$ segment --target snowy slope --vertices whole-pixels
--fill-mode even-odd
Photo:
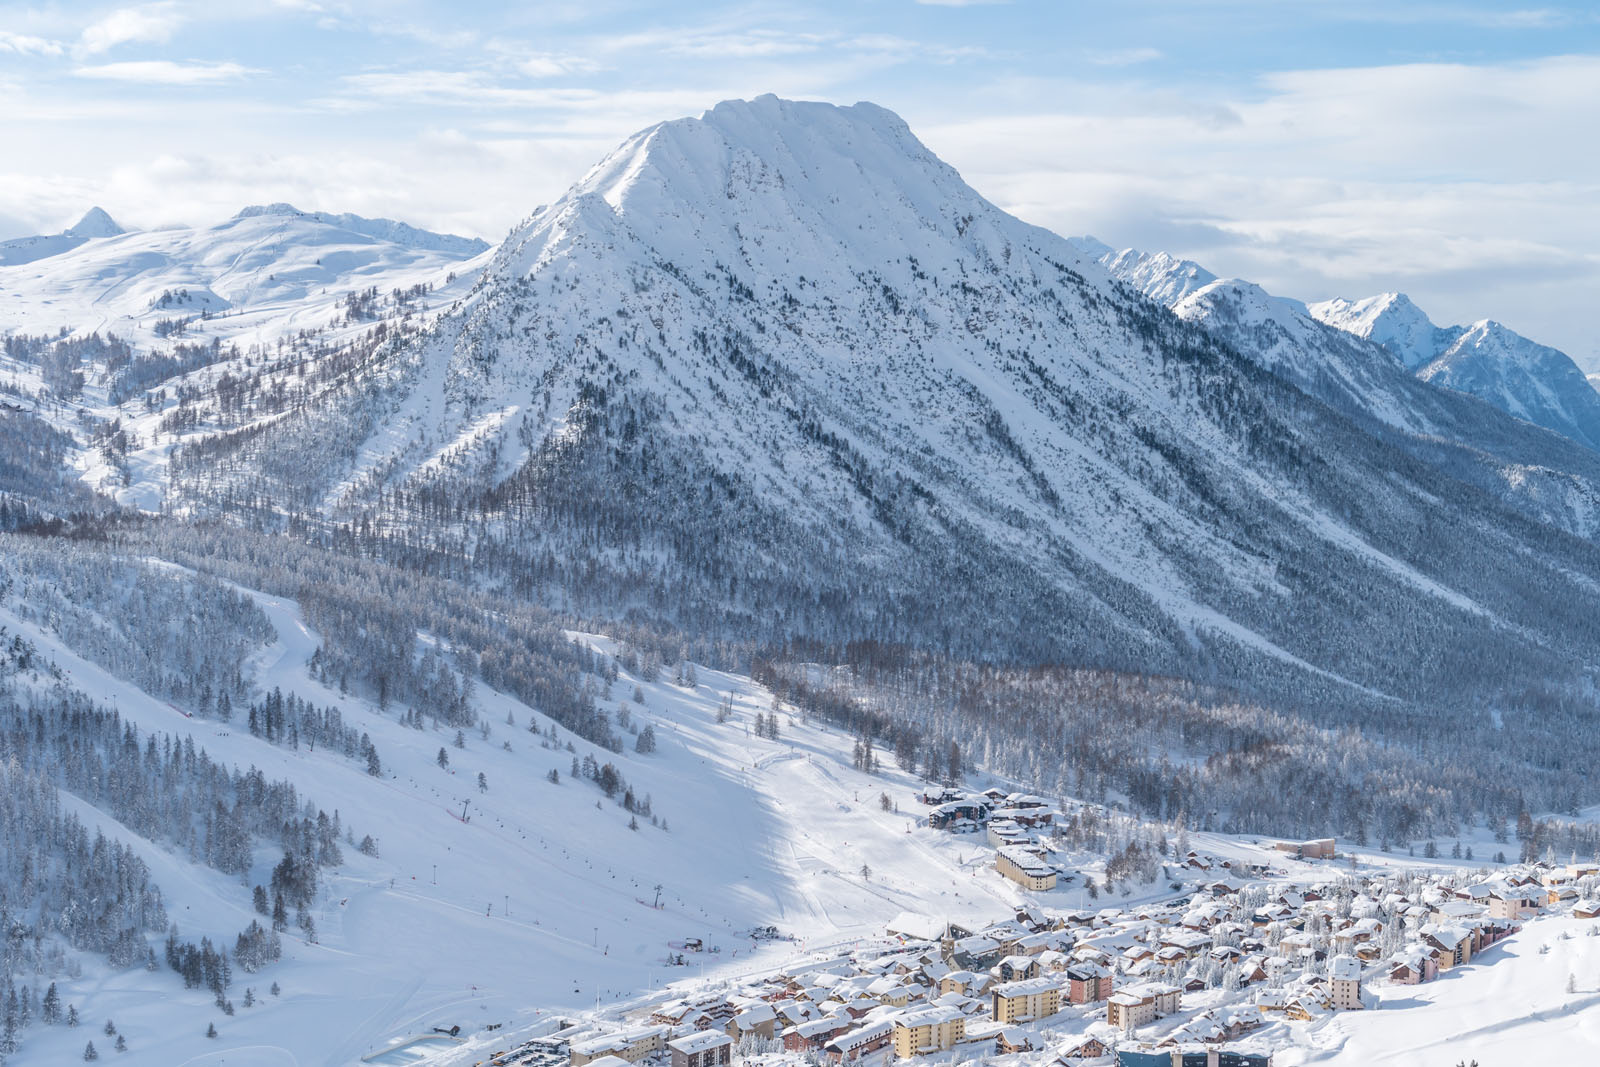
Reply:
[[[1184,297],[1192,326],[1136,296],[1075,244],[1004,214],[928,151],[895,115],[869,104],[841,108],[760,97],[639,132],[497,248],[471,294],[420,340],[380,353],[362,376],[281,419],[246,426],[185,470],[176,492],[184,508],[219,514],[249,486],[273,485],[271,522],[301,511],[322,521],[395,525],[432,537],[424,501],[455,500],[449,537],[492,542],[501,558],[593,559],[606,579],[550,592],[583,612],[734,610],[749,618],[740,635],[783,640],[794,603],[821,600],[859,614],[815,613],[830,634],[921,643],[920,620],[938,611],[968,651],[1190,673],[1228,662],[1230,678],[1309,677],[1316,686],[1435,694],[1434,655],[1402,643],[1457,648],[1458,637],[1345,642],[1346,600],[1360,587],[1364,630],[1409,631],[1417,594],[1463,615],[1431,626],[1511,629],[1546,646],[1549,614],[1527,611],[1524,530],[1494,499],[1589,533],[1600,470],[1593,454],[1504,418],[1464,440],[1463,424],[1489,409],[1463,401],[1438,415],[1413,395],[1446,396],[1411,378],[1387,354],[1246,287],[1212,282]],[[1475,530],[1446,546],[1419,544],[1419,528]],[[1427,463],[1419,468],[1384,435],[1403,432]],[[1002,636],[977,623],[1001,610],[1019,622]],[[737,591],[703,585],[710,573],[740,575]],[[1203,276],[1172,263],[1174,293]],[[1212,331],[1201,320],[1236,312],[1237,328]],[[1343,418],[1283,384],[1278,368]],[[1246,338],[1260,338],[1255,362],[1238,359]]]
[[[1373,342],[1388,350],[1409,369],[1415,370],[1434,359],[1449,339],[1404,293],[1386,293],[1353,302],[1338,298],[1309,305],[1308,311],[1317,320]]]
[[[1492,948],[1471,966],[1448,972],[1438,981],[1418,986],[1378,986],[1378,1011],[1336,1013],[1296,1032],[1297,1046],[1279,1050],[1272,1061],[1285,1067],[1448,1066],[1474,1060],[1483,1065],[1529,1061],[1558,1062],[1587,1056],[1600,1045],[1600,937],[1592,937],[1593,922],[1551,917],[1534,921],[1521,933]]]
[[[693,690],[620,676],[611,702],[654,726],[658,752],[607,754],[640,795],[648,793],[669,828],[628,829],[628,816],[593,785],[567,776],[573,752],[547,747],[527,727],[552,725],[512,699],[480,686],[476,705],[493,732],[487,741],[469,730],[465,750],[452,747],[452,730],[414,730],[362,700],[325,689],[308,676],[306,663],[319,643],[291,602],[257,594],[279,636],[257,659],[255,683],[338,706],[373,739],[387,767],[379,780],[343,756],[270,746],[234,724],[195,719],[107,674],[8,610],[0,609],[0,626],[30,639],[67,671],[70,684],[115,706],[138,729],[189,734],[212,756],[288,779],[354,831],[378,837],[381,857],[372,860],[347,847],[345,865],[328,876],[315,912],[319,945],[286,936],[285,959],[254,976],[236,972],[233,1002],[251,985],[262,1002],[227,1019],[168,970],[111,973],[91,959],[81,980],[61,979],[62,997],[94,1025],[79,1029],[30,1027],[17,1066],[74,1060],[109,1016],[129,1039],[128,1065],[171,1065],[214,1054],[233,1062],[345,1066],[385,1041],[435,1025],[532,1024],[545,1010],[594,1006],[699,973],[732,974],[874,935],[901,910],[985,920],[1007,913],[1021,894],[988,867],[989,853],[968,841],[923,830],[909,837],[915,781],[895,771],[871,778],[850,768],[851,737],[784,718],[780,742],[751,736],[753,714],[773,707],[772,696],[748,679],[703,670]],[[139,847],[185,937],[230,941],[251,918],[248,888],[147,842]],[[669,968],[670,943],[696,936],[722,951],[694,957],[692,968]],[[798,940],[775,942],[754,957],[746,930],[771,923]],[[93,809],[66,798],[87,821],[126,841],[138,840]],[[262,848],[250,881],[262,882],[278,853]],[[879,811],[878,793],[888,790],[906,814]],[[717,706],[732,695],[733,721],[717,723]],[[208,1020],[221,1030],[221,1047],[202,1036]],[[451,755],[449,771],[434,763],[441,746]],[[284,988],[280,998],[265,995],[273,980]],[[610,641],[578,636],[605,651]]]
[[[125,231],[102,209],[94,206],[75,224],[59,234],[18,238],[0,242],[0,267],[29,263],[59,255],[79,247],[92,240],[118,236]]]
[[[383,291],[441,274],[484,250],[481,243],[429,234],[387,221],[301,213],[285,205],[248,209],[216,225],[123,234],[93,242],[47,261],[0,270],[0,330],[52,334],[64,326],[79,333],[110,331],[142,345],[156,345],[161,339],[153,331],[156,321],[208,313],[244,321],[197,327],[202,337],[268,344],[313,321],[350,290],[376,285]],[[189,298],[162,303],[161,296],[187,289]]]
[[[1531,517],[1591,539],[1600,529],[1600,480],[1587,413],[1600,411],[1600,396],[1578,387],[1565,357],[1519,354],[1480,358],[1483,349],[1460,331],[1436,328],[1404,294],[1388,294],[1361,301],[1334,301],[1308,306],[1240,280],[1215,281],[1195,263],[1129,249],[1116,251],[1090,237],[1074,241],[1117,277],[1186,319],[1216,333],[1242,354],[1427,462],[1437,464]],[[1439,354],[1448,348],[1454,357],[1448,362]]]
[[[1309,306],[1309,313],[1320,321],[1379,344],[1399,358],[1423,380],[1481,398],[1513,416],[1546,427],[1600,451],[1600,396],[1571,358],[1553,348],[1540,345],[1492,320],[1481,320],[1469,326],[1436,327],[1405,294],[1387,293],[1357,301],[1335,299]]]
[[[422,231],[390,220],[302,213],[286,205],[248,209],[217,225],[122,234],[76,243],[51,258],[0,269],[0,333],[77,339],[114,336],[127,343],[135,361],[170,356],[184,345],[203,371],[151,373],[128,400],[110,395],[119,368],[91,359],[81,364],[86,381],[82,394],[38,404],[32,398],[49,393],[38,364],[0,356],[0,388],[83,444],[72,460],[84,482],[127,505],[155,512],[162,505],[173,438],[158,432],[179,391],[206,391],[225,376],[236,379],[270,357],[284,357],[286,343],[321,352],[340,350],[378,325],[412,327],[466,293],[480,265],[483,242]],[[118,420],[134,443],[125,463],[111,465],[80,439],[85,425]],[[373,290],[378,297],[353,315],[348,302],[352,294]],[[396,291],[408,293],[403,304],[389,295]]]

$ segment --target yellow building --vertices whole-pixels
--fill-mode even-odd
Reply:
[[[1033,1021],[1054,1015],[1059,1011],[1061,1002],[1061,988],[1054,978],[1040,977],[1001,984],[992,990],[992,1016],[994,1021],[1005,1024]]]
[[[962,1040],[965,1035],[965,1017],[956,1007],[933,1007],[902,1016],[894,1021],[893,1042],[896,1056],[903,1059],[948,1050]]]
[[[1032,891],[1046,891],[1056,888],[1058,872],[1035,853],[1017,846],[998,848],[996,858],[996,868],[998,872]]]

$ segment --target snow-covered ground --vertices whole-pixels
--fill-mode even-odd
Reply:
[[[1311,1033],[1301,1034],[1306,1046],[1279,1051],[1274,1067],[1380,1067],[1448,1067],[1473,1059],[1485,1066],[1524,1063],[1594,1062],[1600,1054],[1600,936],[1586,936],[1596,929],[1594,922],[1553,916],[1532,920],[1523,930],[1464,966],[1445,972],[1433,982],[1415,986],[1377,986],[1381,1006],[1376,1011],[1337,1013]],[[1576,991],[1567,992],[1570,977]]]
[[[222,1063],[345,1064],[399,1036],[440,1025],[527,1027],[548,1011],[617,1003],[680,978],[740,975],[777,965],[797,952],[855,943],[907,909],[972,921],[1007,914],[1022,893],[992,871],[992,851],[973,838],[951,838],[915,825],[914,780],[890,769],[873,778],[850,767],[852,737],[782,715],[779,742],[753,737],[749,723],[773,698],[750,680],[702,669],[695,689],[621,676],[608,703],[656,729],[658,752],[606,755],[668,826],[628,829],[629,816],[593,784],[568,776],[574,754],[542,744],[526,727],[551,724],[508,696],[478,686],[476,700],[492,737],[469,731],[463,751],[453,747],[454,729],[416,731],[365,702],[322,688],[305,671],[318,642],[290,602],[259,596],[280,637],[259,659],[258,684],[343,708],[347,720],[370,734],[385,764],[381,781],[341,754],[272,747],[234,724],[192,718],[112,677],[9,612],[0,611],[0,624],[37,642],[79,688],[108,702],[143,731],[190,733],[212,756],[293,781],[305,796],[380,844],[377,860],[346,847],[344,866],[326,878],[315,917],[320,944],[286,936],[284,960],[251,977],[238,972],[230,995],[237,1007],[249,985],[260,1003],[225,1019],[203,991],[185,991],[171,971],[111,973],[88,959],[83,980],[61,982],[63,1002],[78,1005],[84,1028],[31,1027],[15,1064],[54,1063],[78,1054],[109,1017],[129,1039],[128,1065]],[[247,887],[137,839],[95,810],[77,805],[87,821],[138,844],[184,937],[227,942],[253,919]],[[709,948],[684,968],[667,967],[671,943],[697,937]],[[796,938],[755,949],[746,932],[767,923]],[[250,881],[264,883],[278,855],[264,848]],[[717,706],[731,693],[734,719],[718,724]],[[886,790],[902,812],[880,810]],[[449,771],[434,762],[441,747],[449,752]],[[202,1036],[213,1020],[221,1035],[215,1042]],[[595,750],[576,740],[578,758]]]

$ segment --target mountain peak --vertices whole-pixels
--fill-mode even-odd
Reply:
[[[1309,310],[1312,316],[1322,322],[1371,341],[1387,349],[1409,369],[1415,369],[1436,357],[1441,347],[1440,332],[1423,311],[1402,292],[1386,292],[1359,300],[1337,298],[1310,305]]]
[[[85,213],[75,225],[64,231],[66,235],[89,239],[111,237],[119,235],[125,232],[112,218],[108,213],[98,206],[94,206]]]
[[[294,216],[306,214],[287,202],[275,202],[270,204],[245,206],[233,218],[243,219],[267,216]]]
[[[266,217],[296,217],[306,219],[405,247],[445,252],[465,258],[477,255],[490,247],[483,239],[433,232],[388,218],[369,218],[349,213],[310,212],[301,210],[286,202],[276,202],[271,204],[246,206],[233,217],[238,220]]]
[[[1016,238],[1041,232],[1014,222],[970,188],[955,170],[924,146],[896,114],[870,103],[845,106],[764,96],[720,103],[697,118],[681,118],[654,125],[630,137],[549,208],[537,213],[506,241],[495,271],[525,274],[579,233],[608,242],[625,231],[660,258],[686,270],[719,271],[735,267],[773,277],[795,275],[813,279],[853,269],[879,271],[889,264],[890,280],[909,281],[916,272],[954,267],[953,248],[991,263],[1015,253]],[[1079,262],[1080,254],[1062,241],[1056,255]]]
[[[1216,281],[1217,276],[1194,261],[1173,256],[1166,252],[1146,253],[1131,247],[1118,251],[1091,237],[1069,239],[1071,243],[1091,258],[1095,259],[1114,276],[1133,286],[1163,305],[1173,307],[1192,294]]]

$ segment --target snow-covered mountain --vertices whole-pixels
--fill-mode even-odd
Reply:
[[[1476,396],[1515,416],[1554,430],[1600,451],[1600,395],[1568,355],[1539,344],[1487,318],[1466,326],[1436,327],[1405,294],[1387,293],[1358,301],[1335,299],[1311,305],[1308,312],[1320,321],[1375,342],[1391,352],[1425,381]]]
[[[245,209],[232,218],[213,225],[118,234],[81,243],[44,259],[0,270],[0,327],[19,333],[53,333],[64,327],[78,334],[110,331],[141,346],[153,345],[171,335],[154,332],[161,320],[207,320],[223,314],[240,320],[211,328],[195,326],[196,332],[249,342],[271,343],[324,315],[352,290],[376,286],[383,292],[435,279],[485,250],[483,241],[433,234],[391,221],[300,212],[285,204]]]
[[[125,231],[101,208],[93,207],[75,224],[59,234],[18,238],[0,242],[0,267],[28,263],[62,254],[93,240],[118,236]]]
[[[407,248],[442,252],[464,259],[473,257],[489,249],[489,243],[479,238],[472,238],[436,233],[414,227],[406,223],[384,218],[366,218],[350,213],[303,212],[289,204],[280,202],[269,205],[258,205],[245,208],[236,217],[241,219],[265,216],[276,216],[301,218],[372,237],[387,243]]]
[[[583,611],[722,621],[747,637],[932,642],[972,655],[1060,659],[1218,677],[1275,691],[1430,699],[1484,681],[1485,645],[1520,648],[1508,658],[1567,671],[1588,658],[1588,628],[1555,630],[1558,603],[1588,602],[1594,549],[1517,514],[1543,510],[1565,530],[1592,524],[1600,467],[1592,453],[1463,398],[1444,407],[1486,422],[1473,442],[1503,438],[1500,453],[1430,434],[1396,393],[1391,421],[1374,426],[1366,406],[1302,391],[1301,382],[1334,379],[1353,397],[1372,384],[1444,395],[1402,373],[1379,348],[1319,326],[1300,307],[1262,304],[1272,321],[1245,312],[1229,331],[1172,317],[1106,272],[1068,240],[1022,223],[987,202],[925,148],[895,115],[867,103],[850,108],[776,100],[730,103],[640,132],[494,251],[472,293],[422,337],[375,350],[360,374],[254,422],[199,408],[207,432],[183,446],[170,506],[203,514],[234,511],[248,494],[268,504],[258,521],[289,515],[363,529],[403,529],[443,551],[472,554],[480,573]],[[1209,282],[1211,309],[1261,293]],[[1241,357],[1241,340],[1258,335],[1270,359]],[[1535,608],[1527,590],[1565,588]],[[1559,669],[1551,655],[1580,641]]]

